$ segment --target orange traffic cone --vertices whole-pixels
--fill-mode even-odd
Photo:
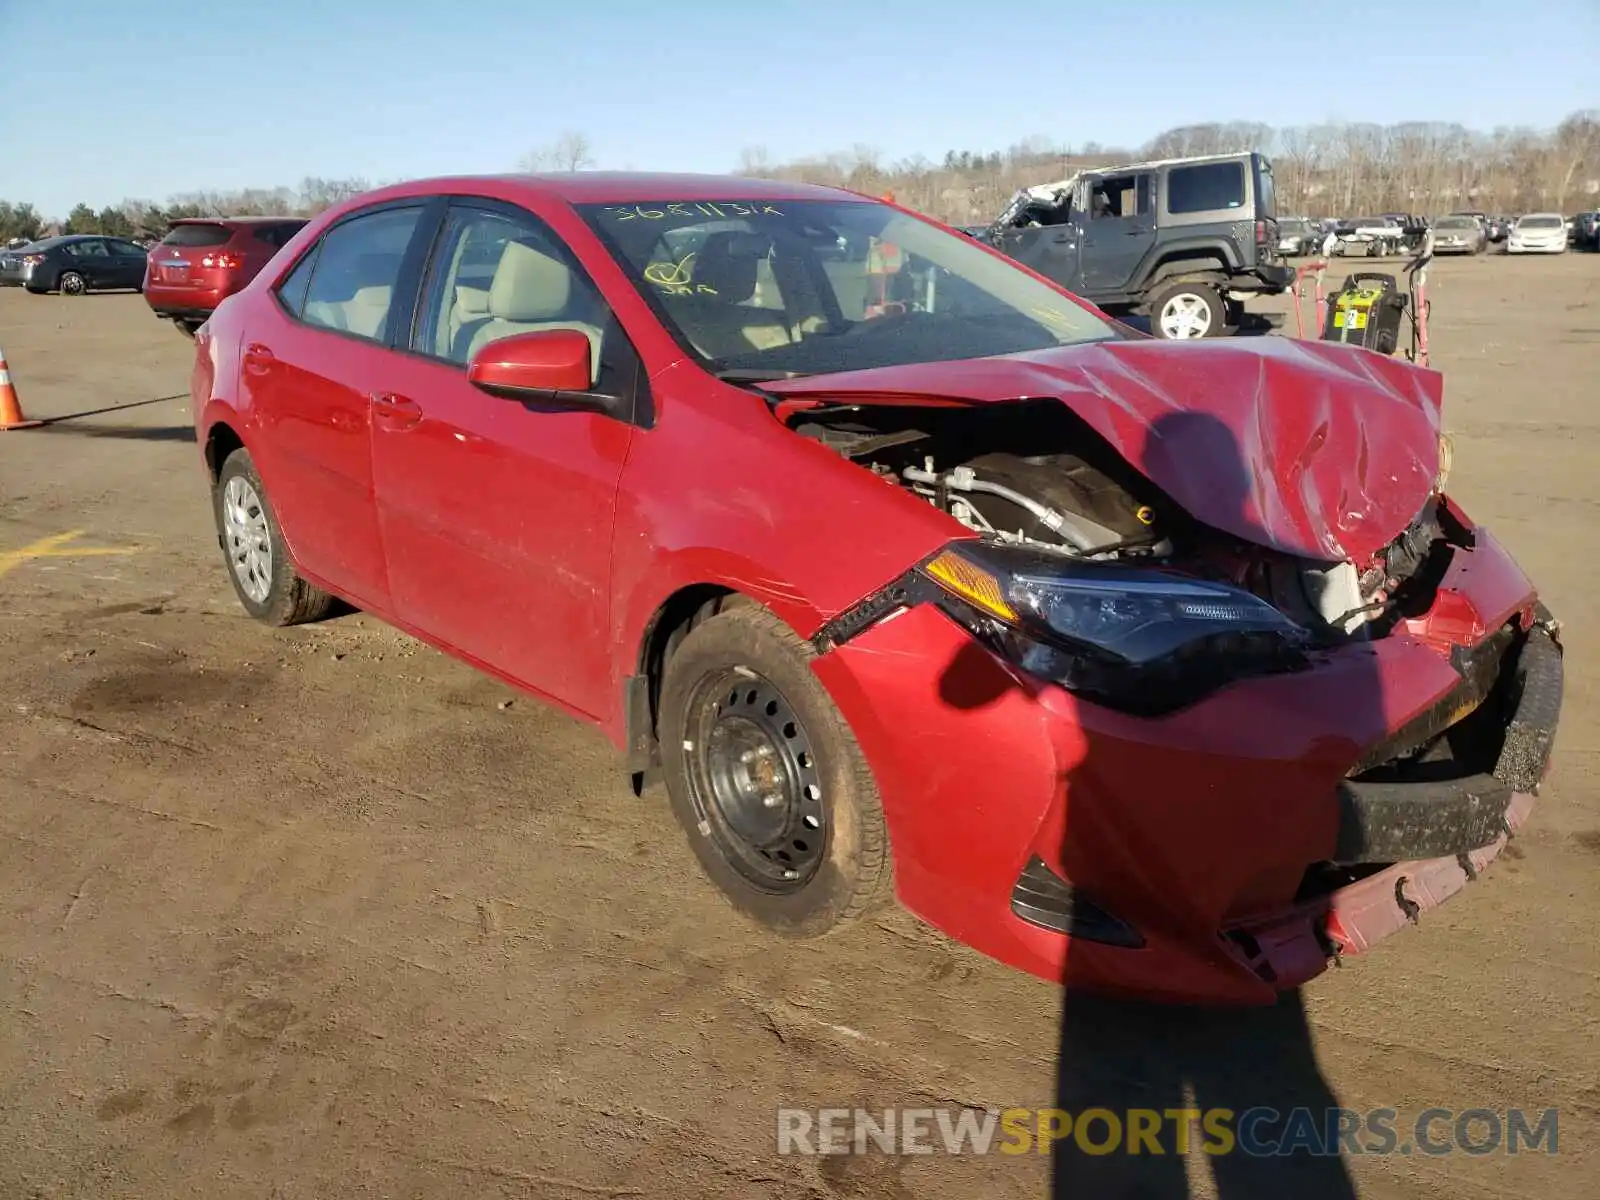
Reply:
[[[44,422],[24,418],[17,393],[11,381],[3,351],[0,349],[0,432],[39,426]]]

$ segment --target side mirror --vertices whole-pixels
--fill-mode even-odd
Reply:
[[[610,416],[624,416],[628,401],[624,396],[595,390],[595,367],[591,340],[581,330],[556,328],[521,334],[490,342],[480,349],[468,365],[468,382],[488,394],[542,408],[591,411]]]
[[[511,399],[541,399],[553,392],[587,392],[593,384],[592,346],[588,336],[578,330],[552,329],[511,336],[488,343],[474,355],[468,366],[468,381],[487,393]]]

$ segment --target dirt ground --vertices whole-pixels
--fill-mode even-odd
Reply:
[[[1061,992],[949,943],[897,909],[817,944],[775,944],[733,917],[701,877],[659,794],[634,798],[602,738],[360,614],[284,632],[251,624],[233,598],[216,545],[186,397],[191,346],[131,296],[39,297],[0,291],[0,343],[30,417],[73,419],[0,439],[0,1197],[844,1197],[1045,1196],[1050,1172],[1040,1156],[779,1157],[774,1132],[777,1105],[1051,1105],[1063,1069],[1139,1084],[1115,1047],[1160,1039],[1180,1018],[1096,1008],[1105,1062],[1058,1064]],[[1554,773],[1528,828],[1480,882],[1367,956],[1317,980],[1304,994],[1317,1069],[1345,1107],[1559,1108],[1559,1153],[1360,1156],[1347,1166],[1362,1197],[1593,1196],[1600,1103],[1600,775],[1600,373],[1600,255],[1443,262],[1432,278],[1434,364],[1445,371],[1457,497],[1507,543],[1566,624],[1569,684]],[[1187,1015],[1184,1034],[1213,1047],[1239,1093],[1283,1055],[1273,1018]],[[1188,1162],[1194,1195],[1219,1194],[1204,1159]],[[1224,1196],[1287,1192],[1224,1182]]]

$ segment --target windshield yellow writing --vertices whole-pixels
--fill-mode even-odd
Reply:
[[[643,273],[646,280],[659,286],[668,287],[679,286],[689,283],[692,276],[690,264],[697,254],[693,251],[677,262],[653,262],[646,267]]]
[[[782,210],[773,205],[760,202],[675,202],[659,204],[639,204],[627,206],[608,206],[605,212],[620,222],[639,219],[660,220],[671,218],[721,218],[759,216],[783,216]]]

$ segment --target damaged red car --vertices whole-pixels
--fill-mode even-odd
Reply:
[[[1176,1000],[1261,1004],[1403,926],[1477,877],[1524,820],[1547,768],[1563,691],[1559,629],[1521,569],[1447,493],[1440,375],[1357,348],[1271,337],[1172,345],[1140,336],[987,247],[893,205],[838,190],[745,178],[586,174],[435,179],[368,193],[318,217],[200,331],[192,388],[229,578],[250,615],[278,626],[323,617],[340,598],[604,729],[640,786],[657,777],[705,872],[739,910],[783,934],[816,935],[863,913],[891,893],[927,922],[998,960],[1071,986]]]

